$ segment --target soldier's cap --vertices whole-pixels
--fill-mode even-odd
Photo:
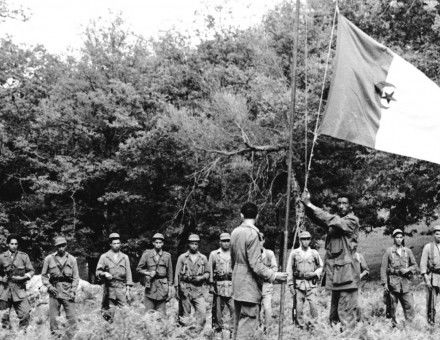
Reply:
[[[230,234],[228,233],[221,233],[220,238],[221,241],[229,241],[231,238]]]
[[[301,233],[300,231],[299,238],[300,239],[311,238],[311,234],[307,231],[302,231]]]
[[[200,241],[200,237],[196,234],[192,234],[188,237],[188,241],[191,242],[198,242]]]
[[[395,236],[399,234],[404,235],[403,231],[400,229],[395,229],[392,233],[392,237],[394,238]]]
[[[65,238],[60,236],[61,237],[57,237],[56,236],[55,241],[54,243],[56,247],[60,245],[64,245],[62,244],[66,245],[67,243],[67,242]]]
[[[112,240],[116,239],[120,239],[120,235],[117,233],[112,233],[109,235],[109,239]]]
[[[440,231],[440,225],[436,225],[434,226],[433,227],[433,232]]]
[[[156,233],[155,235],[154,233],[153,240],[158,240],[158,239],[163,241],[164,239],[164,238],[163,234],[159,233]]]

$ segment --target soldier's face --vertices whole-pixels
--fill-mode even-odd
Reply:
[[[399,234],[394,237],[394,242],[397,246],[401,246],[404,238],[403,235]]]
[[[302,247],[307,248],[309,247],[311,240],[310,238],[304,238],[300,239],[300,240]]]
[[[162,249],[163,245],[164,244],[162,240],[158,239],[156,239],[153,243],[155,249],[158,250]]]
[[[61,244],[57,246],[57,250],[59,254],[64,254],[66,250],[67,244]]]
[[[8,245],[9,250],[12,252],[13,252],[17,251],[18,247],[18,240],[14,239],[11,239]]]
[[[348,198],[344,197],[339,197],[337,201],[337,207],[338,213],[342,216],[344,216],[348,214],[350,208],[350,204],[349,203]]]
[[[118,252],[119,251],[121,247],[121,243],[120,240],[112,240],[111,244],[109,245],[111,245],[111,249],[116,252]]]
[[[434,234],[434,238],[437,243],[440,243],[440,231],[436,231]]]
[[[195,241],[193,242],[189,242],[189,250],[192,252],[197,252],[199,244],[197,243],[199,242],[195,242]]]
[[[230,247],[230,240],[222,240],[224,241],[220,241],[220,245],[223,250],[228,250]]]

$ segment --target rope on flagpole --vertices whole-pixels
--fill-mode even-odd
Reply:
[[[318,136],[318,129],[321,112],[322,108],[324,92],[326,83],[329,65],[331,54],[331,48],[333,40],[336,23],[337,14],[339,13],[339,8],[336,2],[335,12],[334,13],[331,31],[330,40],[328,48],[328,52],[326,62],[324,76],[322,84],[320,99],[318,108],[318,112],[314,130],[314,134],[311,148],[309,156],[308,163],[305,175],[304,190],[307,189],[309,174],[311,167],[312,159],[314,155],[314,148],[316,144]]]

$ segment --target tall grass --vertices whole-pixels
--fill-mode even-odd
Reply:
[[[385,312],[382,300],[382,287],[377,283],[368,283],[363,287],[360,300],[363,312],[363,321],[359,323],[355,329],[341,333],[338,327],[331,328],[328,323],[328,317],[330,298],[329,293],[322,289],[318,290],[317,298],[318,318],[312,321],[314,329],[306,330],[300,330],[293,326],[291,318],[291,296],[287,294],[284,330],[284,339],[394,339],[398,340],[407,339],[435,339],[440,335],[439,326],[433,330],[428,327],[425,316],[425,290],[420,284],[414,286],[416,317],[412,324],[404,325],[402,311],[399,306],[398,313],[399,324],[396,328],[392,328],[389,321],[385,317]],[[134,297],[130,306],[117,311],[114,323],[110,324],[102,320],[100,312],[101,295],[90,297],[84,296],[78,306],[78,329],[74,339],[116,339],[120,340],[131,339],[190,339],[194,340],[209,339],[214,339],[211,329],[209,308],[207,312],[207,323],[205,329],[199,334],[194,327],[178,327],[176,318],[177,308],[176,300],[171,300],[168,306],[168,317],[163,317],[157,313],[145,313],[142,302],[142,287],[137,287],[134,292]],[[0,339],[18,339],[23,340],[38,339],[42,340],[50,338],[48,319],[48,304],[41,304],[33,308],[31,325],[28,329],[27,333],[17,332],[17,317],[12,317],[13,331],[0,330]],[[275,314],[272,325],[269,327],[267,339],[277,339],[278,333],[279,287],[276,287],[273,304]],[[63,315],[59,320],[61,327],[65,321]]]

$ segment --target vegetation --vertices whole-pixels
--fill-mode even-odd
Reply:
[[[293,37],[293,5],[287,1],[267,13],[260,25],[243,30],[222,26],[210,15],[206,29],[209,34],[200,35],[200,41],[195,47],[190,38],[172,30],[157,40],[145,39],[129,31],[118,16],[109,26],[96,21],[85,30],[83,47],[79,56],[64,58],[50,54],[41,46],[23,48],[7,38],[0,41],[0,211],[0,236],[16,231],[24,236],[24,250],[28,251],[37,267],[50,248],[52,237],[61,233],[67,236],[74,254],[87,257],[92,271],[98,255],[107,247],[107,237],[111,231],[118,231],[125,242],[125,250],[135,263],[155,232],[165,232],[168,247],[174,255],[183,250],[186,238],[192,231],[203,235],[202,251],[208,253],[221,231],[230,230],[239,223],[238,214],[240,205],[247,200],[255,201],[262,210],[259,226],[265,232],[268,246],[279,250],[281,244],[286,181],[287,118],[290,113],[290,71]],[[422,221],[428,223],[436,218],[440,180],[436,165],[370,150],[321,136],[316,148],[309,185],[314,201],[330,208],[334,196],[342,192],[351,196],[365,231],[385,225],[387,231]],[[344,0],[339,2],[342,13],[375,38],[385,43],[435,80],[439,82],[439,1]],[[334,6],[331,1],[311,0],[308,9],[303,8],[299,68],[298,105],[294,119],[294,198],[301,192],[304,181],[305,134],[310,149],[313,125],[316,120]],[[0,1],[1,17],[20,16],[20,12],[11,12],[4,1]],[[304,60],[305,20],[308,24],[307,40],[309,59]],[[307,134],[304,129],[306,108],[309,113]],[[329,90],[326,83],[324,101]]]

